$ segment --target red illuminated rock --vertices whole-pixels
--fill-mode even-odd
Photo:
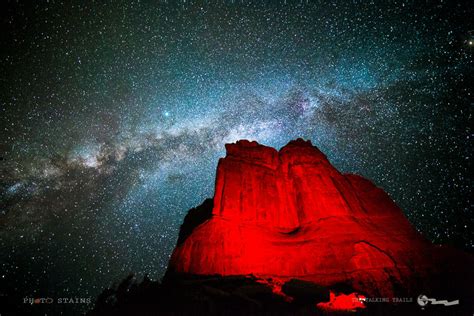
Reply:
[[[284,279],[296,278],[316,283],[330,288],[342,284],[350,287],[357,292],[371,295],[392,296],[401,289],[409,293],[413,284],[423,279],[429,266],[431,245],[415,231],[400,209],[385,192],[366,179],[356,175],[342,174],[331,165],[326,156],[309,142],[299,139],[289,143],[279,151],[256,143],[243,140],[233,144],[226,144],[227,156],[219,160],[213,203],[200,213],[200,219],[190,227],[189,220],[185,222],[186,231],[182,231],[177,245],[171,257],[168,272],[205,275],[243,275],[252,274],[260,277]]]
[[[360,296],[354,293],[347,295],[343,294],[337,295],[331,291],[330,298],[329,302],[322,302],[315,305],[320,309],[330,312],[346,311],[350,310],[354,311],[358,309],[363,309],[367,307],[364,304],[365,296]]]

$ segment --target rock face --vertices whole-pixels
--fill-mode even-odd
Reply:
[[[331,165],[326,156],[309,142],[299,139],[289,143],[279,151],[256,143],[243,140],[226,146],[227,154],[218,164],[214,199],[195,209],[197,220],[188,219],[170,261],[168,273],[207,275],[245,275],[252,274],[259,277],[286,279],[295,278],[312,282],[329,288],[346,286],[360,293],[389,297],[402,293],[409,293],[425,278],[431,264],[432,245],[416,232],[399,208],[386,193],[368,180],[356,175],[342,174]]]

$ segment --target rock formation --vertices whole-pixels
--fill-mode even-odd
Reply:
[[[422,312],[439,315],[473,315],[473,256],[449,247],[434,246],[414,230],[402,212],[384,191],[360,176],[342,174],[332,166],[326,157],[308,141],[298,140],[289,143],[279,151],[253,142],[243,141],[226,145],[227,156],[219,161],[214,198],[205,200],[203,204],[189,211],[181,227],[177,244],[162,282],[146,279],[140,283],[134,282],[132,276],[122,281],[118,287],[105,290],[98,298],[94,308],[88,315],[323,315],[336,313],[346,315],[348,311],[358,311],[358,315],[418,315]],[[429,306],[417,304],[417,298],[424,296],[441,300],[460,300],[458,305],[448,307],[433,304]]]
[[[360,176],[349,174],[342,174],[331,165],[326,156],[309,142],[299,139],[289,143],[279,151],[256,143],[244,140],[226,145],[227,155],[219,161],[213,203],[194,211],[201,216],[197,224],[189,225],[190,218],[186,219],[180,239],[171,257],[168,273],[207,275],[255,275],[263,278],[298,279],[310,281],[322,286],[330,287],[345,285],[360,293],[388,297],[402,293],[406,294],[421,285],[432,264],[432,245],[413,228],[400,209],[384,191]]]

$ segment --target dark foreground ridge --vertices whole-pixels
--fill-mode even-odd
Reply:
[[[330,290],[310,282],[296,279],[291,279],[282,285],[281,292],[276,293],[271,285],[274,280],[270,279],[264,280],[251,276],[214,276],[182,275],[165,278],[162,282],[150,281],[146,276],[143,281],[139,283],[132,275],[125,279],[115,288],[106,290],[98,297],[94,309],[86,315],[90,316],[113,315],[171,315],[273,315],[277,316],[290,315],[411,315],[469,315],[472,310],[471,301],[466,295],[462,296],[460,305],[446,307],[442,305],[428,305],[423,308],[417,303],[417,297],[409,297],[413,301],[396,304],[372,300],[368,302],[361,308],[362,304],[354,302],[357,298],[351,295],[353,289],[342,284],[331,289],[343,300],[337,302],[332,299]],[[451,301],[460,298],[457,294],[460,290],[449,279],[438,279],[439,284],[451,284],[450,287],[431,291],[433,297],[443,298]]]
[[[456,249],[432,244],[417,232],[406,218],[403,212],[384,191],[360,176],[341,173],[331,165],[326,156],[309,142],[298,138],[278,151],[255,142],[243,141],[226,145],[227,154],[218,164],[214,198],[191,210],[185,218],[165,276],[161,283],[147,280],[137,284],[130,276],[117,288],[104,291],[90,315],[156,315],[312,315],[342,313],[374,314],[387,315],[430,313],[434,314],[473,315],[473,257]],[[421,295],[438,300],[459,301],[456,305],[433,304]]]

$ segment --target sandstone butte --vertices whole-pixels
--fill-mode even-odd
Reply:
[[[226,157],[220,159],[218,163],[214,198],[189,212],[182,226],[177,245],[172,254],[167,273],[207,275],[253,275],[268,280],[287,280],[293,278],[309,281],[328,288],[344,286],[364,295],[386,297],[404,294],[418,295],[419,289],[429,289],[432,273],[451,257],[458,255],[457,250],[446,250],[432,244],[414,229],[401,210],[382,189],[358,175],[341,173],[331,165],[326,156],[308,141],[299,139],[290,142],[279,151],[256,143],[243,140],[226,145]]]

